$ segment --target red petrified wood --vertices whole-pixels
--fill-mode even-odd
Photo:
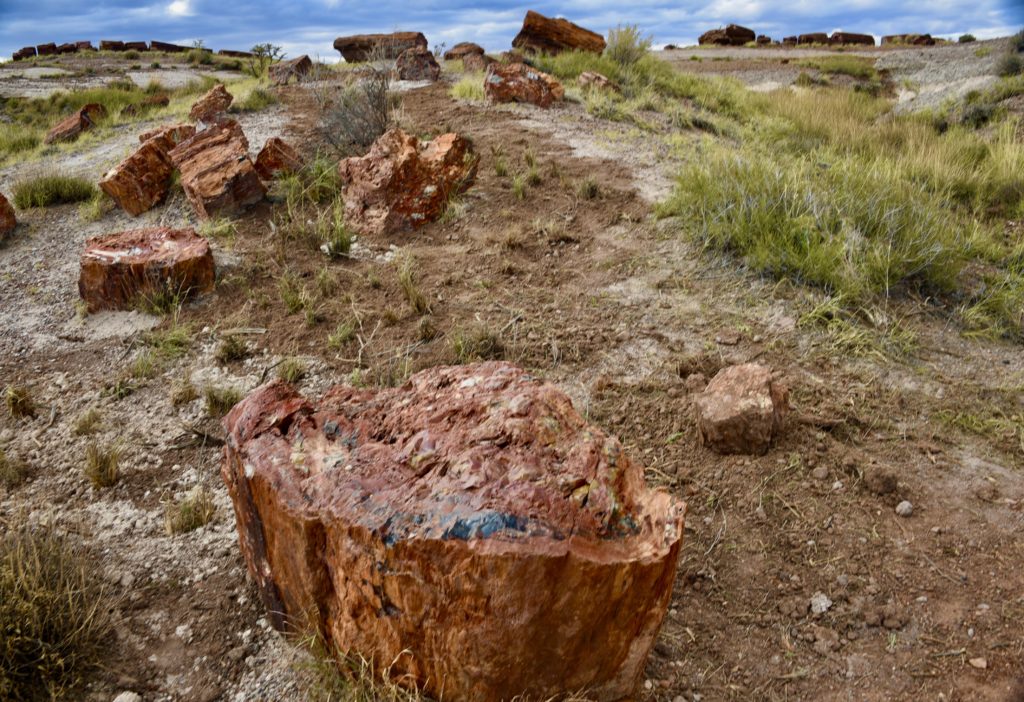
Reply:
[[[440,217],[451,195],[461,192],[471,184],[475,175],[476,162],[468,141],[454,133],[443,134],[428,142],[420,143],[416,138],[395,127],[377,139],[366,156],[343,159],[337,167],[342,184],[346,223],[362,234],[388,234],[421,226]]]
[[[492,102],[499,103],[517,102],[533,104],[543,108],[549,108],[553,102],[561,100],[564,96],[564,90],[561,84],[551,76],[523,63],[513,63],[507,64],[493,63],[488,66],[484,81],[485,96]]]
[[[278,137],[270,137],[256,158],[255,169],[262,180],[271,180],[278,172],[289,173],[300,170],[302,166],[302,161],[295,149]]]
[[[312,60],[305,54],[294,59],[279,62],[270,65],[268,69],[268,75],[275,85],[286,85],[293,76],[298,83],[312,70],[313,66]]]
[[[315,405],[278,380],[259,388],[231,410],[224,422],[228,435],[222,472],[234,505],[241,549],[276,628],[322,635],[341,656],[359,655],[371,661],[373,669],[440,699],[479,702],[515,699],[554,699],[584,689],[589,699],[608,701],[633,698],[670,599],[683,532],[685,505],[644,485],[643,467],[629,459],[619,441],[584,421],[563,392],[504,362],[436,368],[414,375],[403,387],[376,391],[336,385]]]
[[[511,43],[514,48],[536,53],[558,54],[563,51],[581,50],[600,54],[607,44],[602,36],[562,18],[550,18],[531,10],[526,15],[521,29]]]
[[[190,119],[194,121],[210,122],[224,114],[233,101],[233,96],[228,92],[223,84],[217,84],[192,105],[190,112]]]
[[[333,43],[334,48],[338,50],[344,60],[349,63],[356,62],[362,62],[377,58],[391,60],[396,59],[401,53],[410,48],[419,47],[426,49],[428,45],[426,37],[421,32],[396,32],[388,34],[368,34],[339,37]]]
[[[112,198],[120,207],[133,216],[137,216],[163,201],[169,189],[174,169],[172,162],[157,140],[153,139],[144,143],[137,151],[104,175],[99,184],[100,188]]]
[[[95,126],[96,121],[106,116],[106,110],[101,104],[91,103],[85,105],[53,127],[45,137],[44,143],[49,144],[56,142],[76,140],[82,132]]]
[[[198,215],[204,220],[219,216],[231,216],[262,200],[266,191],[248,155],[248,144],[237,122],[225,119],[212,125],[175,147],[170,153],[171,160],[180,171],[183,190]]]
[[[89,312],[107,309],[130,309],[139,298],[166,291],[184,296],[212,289],[215,279],[214,262],[208,242],[190,229],[175,230],[164,227],[119,232],[89,239],[81,258],[79,292]]]
[[[788,410],[788,389],[781,384],[773,381],[770,369],[757,364],[751,363],[728,367],[718,372],[696,401],[697,425],[702,442],[721,454],[764,454],[781,428],[784,417]]]
[[[429,50],[419,47],[413,47],[403,52],[396,61],[395,72],[399,80],[420,81],[436,81],[440,78],[441,69],[434,56]]]
[[[17,224],[14,208],[2,193],[0,193],[0,241],[3,241],[15,228]]]

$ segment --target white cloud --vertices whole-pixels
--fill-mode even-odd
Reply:
[[[191,0],[173,0],[167,7],[167,14],[176,17],[182,17],[194,15],[194,11],[191,5]]]

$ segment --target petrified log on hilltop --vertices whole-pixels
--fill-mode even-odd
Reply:
[[[126,50],[124,42],[117,40],[101,40],[99,47],[101,51],[124,51]]]
[[[513,47],[526,51],[537,53],[557,54],[563,51],[579,50],[600,53],[604,51],[606,43],[602,36],[564,19],[558,18],[549,18],[531,10],[526,15],[521,29],[512,42]]]
[[[829,45],[861,45],[874,46],[875,42],[872,35],[844,32],[834,32],[829,38]]]
[[[217,51],[218,55],[228,56],[227,57],[243,59],[251,58],[255,55],[252,52],[236,50],[231,50],[224,49]]]
[[[397,59],[405,50],[416,47],[427,49],[428,45],[426,37],[421,32],[395,32],[388,34],[368,34],[339,37],[333,43],[334,48],[339,51],[346,62],[364,62],[376,57],[389,60]]]
[[[151,50],[156,51],[170,53],[179,53],[188,51],[189,47],[154,40],[150,42]]]
[[[12,54],[12,60],[16,61],[33,58],[38,54],[34,45],[29,47],[24,47],[20,49]]]
[[[124,42],[125,50],[145,51],[149,51],[149,47],[146,41],[134,41],[132,42]]]
[[[55,55],[58,54],[58,48],[56,44],[51,42],[52,43],[48,43],[37,45],[37,52],[39,56]]]
[[[710,45],[742,46],[749,42],[754,42],[756,36],[754,31],[748,28],[734,24],[730,24],[723,28],[710,30],[701,35],[698,40],[700,45],[712,44]]]
[[[240,547],[276,628],[323,635],[340,656],[364,656],[378,675],[386,674],[437,699],[482,702],[514,698],[551,699],[584,689],[590,699],[608,701],[634,697],[670,599],[682,537],[685,506],[666,494],[645,488],[642,467],[626,456],[619,441],[584,421],[565,394],[505,362],[421,371],[400,388],[380,390],[335,386],[315,405],[278,380],[260,387],[233,409],[223,422],[228,435],[221,472],[234,504]]]
[[[208,242],[190,229],[175,230],[163,227],[121,232],[88,239],[80,263],[79,293],[90,312],[106,309],[127,309],[133,307],[140,297],[168,290],[183,296],[212,289],[215,278],[214,262]]]
[[[802,45],[809,44],[828,44],[829,38],[827,34],[823,33],[807,33],[798,35],[798,44]]]

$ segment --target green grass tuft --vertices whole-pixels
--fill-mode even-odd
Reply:
[[[47,207],[55,205],[87,201],[96,196],[97,190],[93,184],[83,178],[53,174],[47,174],[21,180],[15,183],[13,190],[14,203],[20,210],[35,207]]]
[[[474,72],[464,76],[451,87],[449,93],[453,98],[472,101],[481,102],[485,101],[484,82],[484,74],[481,72]]]

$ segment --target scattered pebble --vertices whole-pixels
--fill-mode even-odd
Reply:
[[[141,696],[137,693],[130,691],[123,691],[113,698],[113,702],[142,702]]]
[[[815,614],[822,614],[828,611],[832,607],[833,603],[829,597],[820,591],[811,596],[810,603],[811,611]]]
[[[812,472],[812,476],[818,480],[823,480],[827,479],[829,475],[829,471],[827,467],[822,465],[818,465]]]
[[[897,505],[895,509],[897,515],[904,518],[912,516],[913,511],[913,506],[911,502],[904,500]]]
[[[973,667],[977,669],[987,669],[987,660],[982,657],[977,657],[969,660],[969,664]]]

